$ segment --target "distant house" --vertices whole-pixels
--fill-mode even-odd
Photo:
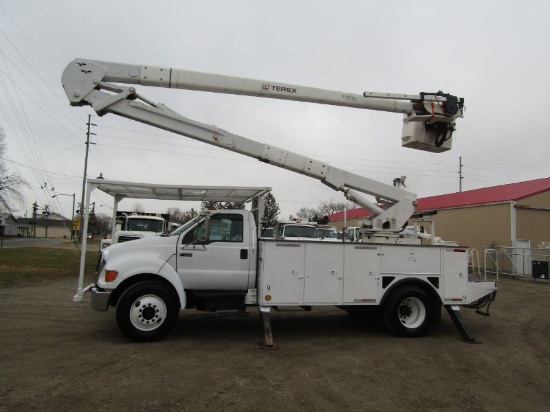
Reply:
[[[18,236],[18,231],[16,219],[12,214],[6,213],[0,213],[0,236]]]
[[[485,247],[496,246],[506,248],[537,248],[541,245],[550,244],[550,177],[533,180],[454,193],[422,198],[418,199],[417,211],[438,213],[426,219],[434,221],[436,234],[446,240],[453,240],[462,245],[477,249],[482,254]],[[363,209],[347,210],[347,227],[359,225],[370,213]],[[340,227],[344,225],[344,211],[329,216],[329,220]]]
[[[57,213],[53,212],[46,215],[39,214],[34,218],[18,218],[17,222],[20,232],[26,232],[25,236],[29,236],[43,238],[45,237],[50,238],[61,238],[66,237],[70,239],[72,227],[72,221]]]

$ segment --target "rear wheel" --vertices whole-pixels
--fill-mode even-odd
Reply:
[[[125,336],[132,340],[137,342],[154,341],[158,340],[165,336],[173,326],[179,314],[179,308],[173,295],[168,287],[158,282],[143,282],[132,286],[121,296],[118,302],[116,310],[116,318],[119,329]]]
[[[433,298],[424,288],[414,285],[407,285],[399,288],[391,293],[389,298],[382,309],[383,320],[386,327],[391,333],[397,336],[408,337],[416,337],[425,335],[437,319],[436,312],[438,305],[433,302]]]

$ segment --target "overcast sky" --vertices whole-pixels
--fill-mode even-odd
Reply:
[[[396,177],[407,176],[407,189],[422,197],[459,191],[459,156],[463,165],[463,191],[550,176],[549,114],[545,113],[549,85],[550,1],[388,1],[348,0],[258,1],[158,0],[154,1],[0,0],[0,123],[7,136],[9,169],[24,176],[29,183],[25,204],[15,208],[17,217],[29,213],[35,201],[69,217],[72,205],[71,196],[52,197],[55,193],[81,195],[87,119],[92,114],[93,132],[87,176],[126,181],[169,184],[271,186],[285,218],[303,207],[315,207],[323,200],[345,201],[344,197],[315,180],[259,162],[255,160],[112,115],[97,117],[90,107],[69,107],[60,82],[62,71],[76,57],[127,63],[156,65],[296,84],[360,94],[366,91],[415,94],[440,90],[466,98],[465,118],[458,120],[453,150],[439,155],[401,148],[401,115],[356,109],[210,93],[140,87],[139,93],[195,120],[217,126],[234,133],[291,150],[368,177],[389,183]],[[144,203],[148,211],[163,212],[169,207],[191,208],[190,203]],[[98,212],[110,213],[111,197],[100,193],[92,197]],[[121,205],[131,209],[133,200]]]

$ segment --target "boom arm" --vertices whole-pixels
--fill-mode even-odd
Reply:
[[[62,84],[72,106],[90,105],[100,115],[112,113],[239,153],[319,180],[335,190],[342,191],[348,199],[373,212],[373,230],[396,232],[405,224],[414,211],[417,196],[402,189],[354,174],[304,156],[234,134],[213,126],[204,124],[185,118],[161,104],[155,104],[137,94],[134,88],[116,85],[111,82],[149,86],[176,88],[255,96],[335,105],[400,113],[404,114],[404,128],[403,145],[433,151],[441,151],[450,149],[450,138],[454,129],[454,119],[462,115],[463,100],[440,93],[415,96],[403,95],[384,95],[365,92],[363,96],[359,95],[293,85],[165,68],[131,65],[78,59],[68,65],[62,75]],[[384,209],[365,199],[356,191],[375,196],[386,205]]]

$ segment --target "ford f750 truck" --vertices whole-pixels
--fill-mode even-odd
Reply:
[[[236,94],[343,106],[400,113],[403,117],[402,146],[438,153],[451,149],[455,120],[463,116],[464,99],[442,92],[407,95],[365,92],[361,95],[266,81],[239,78],[161,67],[112,63],[83,59],[78,59],[67,65],[61,80],[72,106],[90,105],[100,116],[110,113],[141,122],[251,157],[318,180],[337,191],[343,192],[346,198],[371,212],[370,225],[361,231],[361,243],[280,240],[261,238],[261,197],[250,211],[222,210],[199,216],[170,235],[123,243],[108,247],[94,283],[83,289],[81,275],[76,300],[80,300],[85,292],[92,292],[92,305],[99,310],[115,307],[119,329],[132,340],[145,341],[160,339],[172,328],[181,309],[194,308],[203,310],[236,309],[259,306],[264,324],[264,346],[274,347],[269,319],[270,309],[274,307],[332,305],[351,311],[377,308],[388,330],[395,335],[412,337],[424,335],[438,318],[442,306],[447,310],[464,338],[470,341],[474,339],[461,320],[459,307],[484,307],[495,299],[496,282],[468,279],[468,248],[454,245],[420,244],[420,239],[403,235],[401,231],[415,212],[416,196],[403,188],[381,183],[316,160],[185,118],[162,104],[155,104],[138,94],[135,88],[123,86],[119,83]],[[375,201],[367,199],[365,195],[375,196]]]

